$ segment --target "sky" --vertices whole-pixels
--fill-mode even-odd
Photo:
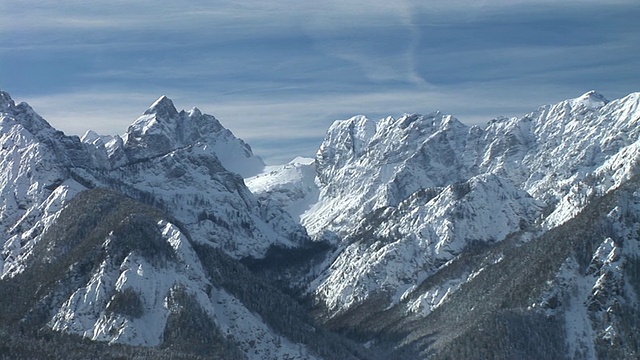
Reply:
[[[362,114],[373,119],[410,113],[428,113],[438,110],[456,117],[466,124],[483,124],[498,116],[521,116],[543,105],[577,97],[593,88],[612,100],[640,90],[640,2],[636,0],[458,0],[440,1],[320,0],[309,2],[288,0],[102,1],[69,1],[0,0],[0,89],[9,92],[15,101],[26,101],[52,125],[70,135],[81,135],[89,129],[108,135],[123,134],[129,125],[161,95],[169,96],[179,110],[195,107],[216,117],[237,136],[245,140],[269,164],[285,163],[298,155],[313,157],[332,121]]]

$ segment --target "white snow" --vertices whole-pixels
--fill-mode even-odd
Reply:
[[[268,167],[216,119],[197,110],[177,111],[169,98],[161,97],[120,137],[104,137],[90,131],[80,140],[59,134],[25,104],[16,105],[5,92],[0,92],[0,237],[2,278],[22,272],[34,245],[68,201],[85,188],[86,183],[128,191],[144,191],[187,227],[194,240],[217,246],[236,258],[263,256],[271,245],[297,246],[306,233],[296,220],[318,238],[331,233],[344,241],[307,288],[335,312],[343,311],[382,290],[391,295],[390,307],[410,294],[417,296],[409,309],[426,314],[444,302],[461,284],[474,276],[472,272],[421,294],[412,294],[419,284],[473,241],[495,242],[524,227],[540,224],[545,231],[568,221],[593,199],[617,188],[640,172],[640,92],[610,102],[596,92],[542,107],[520,118],[496,118],[483,127],[467,127],[451,116],[437,112],[371,121],[362,115],[336,122],[329,129],[315,159],[297,158],[283,166]],[[180,261],[172,267],[158,268],[133,253],[120,264],[103,263],[88,283],[69,296],[49,324],[54,328],[101,340],[137,344],[158,344],[167,315],[166,296],[176,282],[185,285],[213,318],[254,355],[309,357],[307,349],[282,339],[222,289],[204,290],[211,288],[191,247],[176,225],[164,221],[157,225]],[[578,274],[570,258],[561,271],[557,281],[567,286],[566,310],[567,339],[570,350],[594,357],[593,335],[613,340],[617,333],[615,322],[594,328],[585,302],[618,282],[620,251],[639,251],[636,241],[620,247],[605,238],[593,261],[599,264],[595,275]],[[115,292],[129,288],[139,293],[147,310],[141,318],[131,319],[104,311]],[[638,228],[618,232],[625,238],[635,237]],[[366,222],[376,209],[379,215],[375,223]],[[250,338],[261,337],[260,345],[251,345]],[[74,180],[69,169],[85,178]]]
[[[394,299],[399,299],[412,284],[416,284],[427,275],[431,275],[443,264],[455,257],[472,241],[494,242],[503,240],[508,234],[520,229],[521,221],[533,222],[541,208],[540,204],[526,194],[493,175],[474,177],[468,183],[468,193],[462,195],[452,186],[445,188],[435,197],[426,201],[419,197],[400,203],[396,209],[386,211],[368,239],[372,245],[356,242],[346,247],[318,278],[309,287],[322,299],[329,309],[342,311],[381,290],[392,293]],[[442,296],[442,291],[432,296]]]
[[[577,98],[542,107],[520,118],[498,118],[481,127],[467,127],[452,117],[438,112],[425,115],[407,115],[397,119],[390,117],[375,121],[359,116],[336,122],[329,128],[315,160],[315,191],[309,178],[296,173],[300,166],[271,167],[266,174],[247,179],[248,186],[262,201],[281,204],[295,215],[313,236],[322,237],[329,231],[344,239],[352,239],[361,229],[364,219],[375,210],[390,206],[401,210],[386,211],[372,233],[369,245],[357,243],[346,245],[324,265],[324,270],[307,288],[334,310],[343,310],[378,291],[390,291],[394,302],[417,281],[419,273],[455,256],[472,240],[499,241],[511,232],[536,224],[547,230],[566,222],[580,212],[592,199],[618,187],[640,171],[640,92],[609,102],[601,94],[591,91]],[[452,185],[465,182],[474,184],[472,193],[459,199],[455,196]],[[424,189],[430,189],[435,198],[425,203],[412,203],[409,199]],[[304,199],[304,208],[291,206],[300,199]],[[312,189],[306,192],[294,191],[299,188]],[[390,244],[377,239],[394,239]],[[550,213],[540,214],[544,206]]]
[[[15,105],[7,93],[0,92],[0,266],[2,277],[15,275],[23,270],[34,246],[69,201],[88,186],[111,187],[133,196],[145,190],[155,202],[164,202],[169,212],[187,226],[195,239],[221,248],[238,257],[263,255],[272,243],[293,246],[304,239],[305,231],[283,210],[260,203],[244,185],[241,176],[228,171],[225,167],[246,176],[259,173],[264,167],[262,160],[252,154],[247,145],[221,126],[216,119],[197,110],[177,112],[169,100],[163,97],[131,126],[125,137],[105,137],[89,131],[83,138],[67,137],[54,129],[25,104]],[[91,275],[89,280],[72,291],[54,311],[48,325],[53,329],[78,334],[94,340],[149,346],[160,344],[168,315],[167,297],[177,284],[185,287],[218,325],[227,320],[228,337],[242,345],[249,358],[313,358],[304,345],[295,344],[275,333],[256,315],[247,310],[239,301],[210,284],[194,251],[185,235],[173,223],[162,221],[156,225],[174,252],[178,261],[159,266],[134,251],[119,262],[109,255]],[[122,291],[132,291],[137,294],[144,308],[142,315],[136,318],[108,311],[110,302]],[[218,292],[230,300],[228,307],[212,301]],[[296,159],[295,163],[309,165],[307,159]],[[243,314],[239,318],[228,314]],[[241,319],[253,319],[246,324]],[[256,341],[259,335],[265,341]]]
[[[566,302],[564,315],[566,330],[566,340],[568,348],[568,355],[572,358],[596,359],[595,347],[593,342],[595,338],[586,303],[587,298],[590,293],[593,286],[593,280],[578,273],[577,273],[579,266],[573,259],[568,259],[559,272],[558,280],[561,285],[568,287],[568,292],[562,300]]]
[[[245,179],[246,186],[262,201],[274,206],[283,207],[295,219],[299,219],[310,207],[318,201],[319,190],[315,182],[316,167],[314,159],[298,157],[287,164],[282,166],[270,166],[266,168],[264,172],[258,175]]]
[[[95,340],[134,345],[156,346],[161,344],[166,323],[171,311],[168,305],[168,297],[175,288],[180,287],[188,291],[224,334],[242,349],[249,359],[281,358],[300,359],[316,359],[304,345],[295,343],[273,332],[259,316],[249,311],[241,302],[224,290],[212,286],[208,279],[196,254],[186,238],[175,225],[163,220],[157,224],[165,240],[172,246],[179,261],[175,263],[168,263],[166,267],[158,267],[134,252],[130,254],[120,263],[116,263],[108,256],[85,285],[74,292],[55,313],[48,325],[53,329],[73,333]],[[117,293],[131,289],[140,297],[144,310],[142,316],[135,318],[107,311],[108,305]]]

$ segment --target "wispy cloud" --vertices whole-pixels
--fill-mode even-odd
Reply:
[[[519,116],[543,104],[573,97],[593,88],[604,91],[606,96],[619,97],[637,89],[640,60],[640,32],[636,24],[640,11],[635,0],[571,0],[560,2],[553,0],[465,0],[437,1],[328,0],[311,3],[291,0],[205,1],[85,1],[73,0],[61,2],[26,0],[19,4],[0,3],[0,86],[20,99],[28,102],[55,126],[69,133],[81,134],[89,128],[105,134],[120,133],[159,96],[166,93],[181,109],[196,106],[213,115],[273,163],[292,154],[312,155],[331,121],[361,113],[374,118],[411,112],[441,111],[452,114],[467,123],[482,123],[498,115]]]

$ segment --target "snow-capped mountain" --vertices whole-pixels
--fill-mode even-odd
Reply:
[[[200,109],[194,108],[187,112],[183,110],[178,113],[172,101],[163,95],[131,125],[121,141],[117,139],[112,140],[113,145],[108,146],[113,164],[122,164],[121,153],[126,157],[125,163],[132,163],[142,160],[164,155],[173,150],[194,146],[199,146],[204,151],[210,154],[214,154],[227,170],[237,173],[244,177],[252,176],[262,171],[265,165],[261,158],[253,154],[248,144],[237,138],[213,116],[201,113]]]
[[[139,346],[168,347],[175,350],[233,358],[288,358],[352,357],[344,353],[360,348],[313,326],[295,301],[251,275],[237,259],[263,257],[271,247],[288,248],[300,246],[309,241],[304,229],[283,209],[259,201],[246,187],[240,174],[225,169],[225,163],[247,176],[265,167],[245,143],[235,137],[211,116],[202,114],[196,109],[178,112],[169,99],[162,97],[131,126],[124,137],[104,137],[89,131],[82,139],[55,130],[25,103],[16,105],[7,93],[0,91],[0,153],[2,205],[0,209],[2,263],[2,326],[25,324],[101,341]],[[28,298],[14,307],[8,305],[14,298]]]
[[[2,92],[2,163],[2,207],[0,211],[3,276],[21,269],[21,262],[29,255],[29,251],[66,201],[85,189],[97,187],[114,188],[128,195],[171,210],[171,214],[188,227],[197,239],[223,248],[237,258],[263,256],[271,245],[276,244],[287,247],[295,246],[306,238],[305,231],[284,210],[259,203],[244,185],[241,176],[227,170],[222,163],[222,159],[235,169],[249,175],[265,167],[261,159],[253,155],[248,145],[236,138],[212,116],[202,114],[196,109],[178,112],[168,98],[162,96],[130,127],[125,137],[102,137],[90,132],[83,137],[83,142],[76,136],[67,136],[54,129],[25,103],[16,105],[7,93]]]
[[[492,173],[508,180],[537,199],[550,203],[560,201],[574,184],[594,175],[613,180],[603,191],[625,179],[634,171],[628,163],[623,170],[608,175],[617,164],[607,163],[615,160],[615,155],[621,152],[633,152],[638,136],[637,115],[638,93],[609,103],[602,95],[589,91],[581,97],[546,106],[520,118],[499,118],[491,121],[484,127],[468,127],[451,116],[438,113],[426,115],[407,115],[397,120],[390,117],[376,122],[360,116],[343,121],[337,121],[330,127],[317,155],[317,182],[320,193],[319,199],[302,217],[302,222],[311,234],[329,230],[342,234],[352,231],[362,217],[373,210],[386,206],[394,206],[417,190],[461,182],[479,174]],[[265,187],[251,190],[262,194],[269,191],[269,181]]]
[[[247,187],[260,199],[265,202],[274,203],[279,207],[283,208],[296,219],[306,212],[311,205],[316,203],[318,199],[318,189],[315,184],[316,168],[314,159],[298,157],[287,164],[282,166],[270,166],[266,168],[264,172],[255,176],[245,179]]]
[[[308,319],[299,304],[258,279],[239,263],[218,249],[195,242],[182,225],[174,223],[157,209],[110,190],[95,189],[82,192],[69,201],[35,246],[24,270],[1,283],[3,291],[0,298],[5,306],[0,314],[3,324],[21,323],[25,326],[42,327],[99,341],[140,346],[162,347],[211,357],[260,359],[269,358],[314,359],[321,357],[345,357],[352,345],[314,326]],[[24,298],[26,301],[11,303],[12,298]],[[329,349],[328,341],[335,345]]]
[[[390,306],[375,296],[349,311],[339,314],[328,321],[329,326],[355,332],[361,341],[381,350],[392,348],[387,357],[443,359],[450,358],[489,358],[495,356],[503,358],[568,359],[606,359],[635,358],[638,350],[638,264],[638,180],[634,179],[615,190],[591,202],[574,218],[542,234],[526,231],[514,233],[501,242],[492,244],[480,243],[470,247],[444,266],[435,274],[405,293],[397,304]]]
[[[317,181],[320,187],[319,201],[302,215],[303,223],[311,234],[329,230],[341,235],[347,234],[365,214],[384,206],[395,205],[419,189],[430,187],[445,186],[468,178],[465,173],[457,170],[462,166],[456,157],[465,139],[461,134],[466,132],[467,128],[455,118],[438,113],[434,113],[426,116],[408,115],[397,120],[390,117],[381,120],[377,123],[360,116],[344,121],[337,121],[330,127],[317,155]]]
[[[26,104],[15,104],[8,94],[0,91],[0,233],[1,257],[0,302],[7,305],[0,315],[0,334],[15,325],[25,329],[50,329],[108,343],[152,347],[173,351],[167,356],[200,355],[228,358],[431,358],[528,358],[603,359],[636,358],[640,350],[637,331],[640,288],[640,203],[638,194],[640,155],[640,92],[610,102],[593,90],[577,98],[542,107],[521,117],[492,119],[484,126],[468,126],[441,112],[372,121],[361,115],[332,124],[314,159],[298,158],[285,165],[266,167],[249,146],[200,110],[178,111],[167,97],[161,97],[120,136],[105,136],[89,131],[80,139],[55,130]],[[276,285],[299,298],[283,294]]]
[[[344,240],[344,248],[339,248],[339,257],[330,259],[331,263],[310,286],[330,312],[341,312],[379,292],[389,293],[391,303],[396,303],[417,285],[434,274],[440,267],[460,254],[466,247],[475,242],[493,243],[504,239],[507,235],[530,226],[540,214],[542,205],[527,194],[493,174],[475,177],[464,183],[459,183],[437,190],[433,188],[415,193],[396,207],[385,207],[363,221],[360,228]],[[345,274],[351,274],[346,280]]]
[[[377,321],[384,311],[396,312],[394,319],[398,322],[409,313],[427,317],[477,277],[484,268],[470,266],[450,277],[445,277],[452,262],[479,247],[497,247],[500,242],[519,234],[520,242],[538,242],[541,236],[578,216],[597,199],[617,189],[638,174],[640,136],[640,94],[636,93],[611,102],[592,90],[577,98],[542,107],[522,117],[494,119],[485,126],[466,126],[454,118],[437,112],[427,115],[406,115],[397,120],[391,117],[375,121],[359,116],[336,122],[330,127],[316,157],[317,201],[300,215],[301,222],[315,238],[338,238],[341,242],[322,265],[309,270],[314,279],[307,288],[308,294],[316,300],[331,325],[359,333],[362,322]],[[287,206],[296,198],[283,196],[278,179],[287,177],[278,172],[262,174],[261,181],[252,184],[251,189],[262,198],[271,196]],[[500,263],[504,256],[497,252],[487,257],[487,264]],[[592,334],[606,329],[586,320]],[[627,255],[630,262],[638,254],[633,250]],[[376,335],[363,336],[375,341]]]
[[[68,199],[72,197],[85,187],[74,180],[69,170],[73,168],[87,168],[104,169],[105,165],[95,162],[86,146],[76,137],[67,137],[61,132],[54,129],[26,103],[15,104],[7,93],[0,91],[0,194],[0,243],[2,247],[2,255],[0,261],[3,276],[19,270],[19,263],[26,257],[42,232],[55,218],[56,214]]]

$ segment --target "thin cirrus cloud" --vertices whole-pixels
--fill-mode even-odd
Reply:
[[[59,3],[27,0],[18,5],[0,4],[0,88],[31,104],[55,126],[69,133],[81,134],[89,128],[105,134],[122,133],[138,114],[163,93],[172,98],[180,109],[195,106],[218,117],[223,124],[252,144],[254,151],[271,163],[286,161],[293,154],[312,156],[332,120],[363,114],[373,117],[439,110],[450,113],[467,123],[485,122],[498,115],[517,116],[543,105],[597,89],[609,97],[620,97],[638,89],[637,69],[640,64],[640,32],[635,24],[640,12],[635,0],[592,1],[508,0],[396,1],[331,0],[309,3],[290,0],[268,1],[189,1],[67,1]]]

